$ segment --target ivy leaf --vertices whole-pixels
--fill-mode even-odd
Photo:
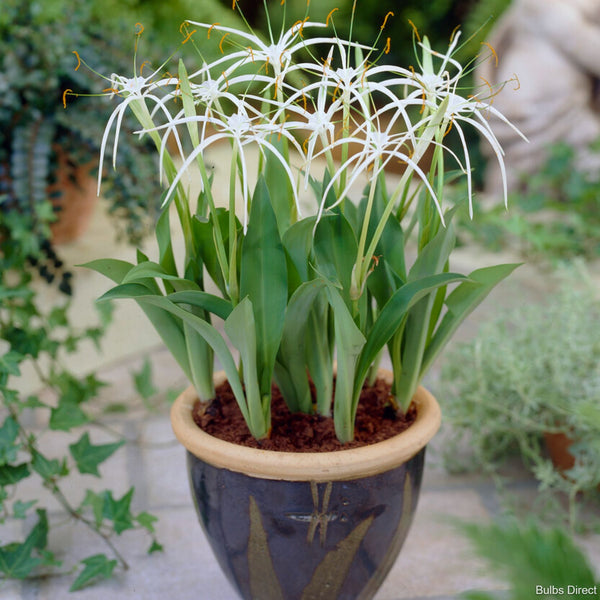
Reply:
[[[30,508],[35,504],[36,504],[37,500],[27,501],[29,502],[24,502],[20,500],[16,500],[13,505],[13,517],[17,519],[25,519]]]
[[[18,446],[15,442],[17,440],[19,429],[17,422],[10,416],[5,419],[5,420],[0,430],[0,465],[14,462],[17,458]]]
[[[104,497],[88,489],[86,491],[86,495],[80,506],[80,508],[87,506],[91,507],[95,519],[95,523],[98,528],[101,524],[103,519],[104,505]]]
[[[164,550],[163,546],[154,539],[153,539],[152,543],[148,550],[148,554],[151,554],[155,552],[160,552]]]
[[[38,522],[31,531],[23,543],[14,542],[0,547],[0,572],[3,572],[7,577],[21,579],[26,577],[37,567],[44,563],[44,560],[33,553],[37,550],[41,550],[45,547],[47,542],[48,524],[46,510],[37,509]]]
[[[66,475],[68,473],[65,462],[61,464],[58,459],[48,459],[39,452],[35,452],[31,464],[32,468],[45,480],[52,479],[57,477]]]
[[[73,428],[88,423],[89,419],[77,403],[71,401],[61,400],[58,406],[52,409],[51,412],[49,423],[50,428],[54,430],[68,431]]]
[[[150,533],[154,533],[155,531],[153,524],[158,521],[157,517],[151,514],[146,512],[142,512],[136,516],[136,521],[145,529]]]
[[[126,530],[134,528],[133,516],[130,510],[130,505],[134,490],[133,486],[121,499],[115,500],[112,495],[112,492],[108,491],[104,492],[104,497],[103,516],[113,522],[113,527],[116,533],[119,534]]]
[[[71,455],[75,461],[79,472],[83,474],[89,474],[101,477],[97,466],[108,458],[119,448],[126,442],[123,440],[113,443],[98,445],[91,444],[88,432],[85,432],[77,442],[69,445]]]
[[[84,567],[70,588],[71,592],[79,590],[96,580],[101,579],[107,579],[111,577],[114,569],[117,564],[117,560],[109,560],[105,554],[97,554],[80,561]]]
[[[0,466],[0,486],[13,485],[24,479],[30,475],[28,464],[24,463],[17,465],[6,465]]]
[[[10,351],[0,357],[0,373],[5,373],[11,375],[19,376],[20,374],[19,364],[23,359],[22,355],[14,351]]]
[[[155,395],[158,391],[152,380],[152,367],[148,358],[146,358],[140,371],[136,373],[133,373],[133,377],[135,388],[142,398],[146,400]]]

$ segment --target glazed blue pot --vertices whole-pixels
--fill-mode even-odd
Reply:
[[[172,424],[177,437],[186,448],[189,478],[199,520],[222,570],[244,600],[367,600],[373,597],[397,558],[415,513],[425,461],[425,446],[440,426],[440,408],[431,394],[421,387],[413,399],[417,409],[417,420],[409,429],[394,438],[369,446],[329,453],[297,453],[275,452],[242,447],[217,439],[200,430],[191,417],[196,395],[190,387],[176,401],[172,410]],[[379,376],[392,376],[383,370]]]

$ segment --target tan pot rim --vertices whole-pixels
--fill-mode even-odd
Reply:
[[[399,466],[417,454],[438,431],[441,421],[441,411],[435,398],[424,387],[419,387],[413,399],[417,409],[417,418],[408,430],[390,439],[368,446],[333,452],[308,453],[277,452],[245,447],[221,440],[204,432],[193,421],[192,410],[197,397],[195,390],[191,385],[175,401],[171,410],[171,422],[175,435],[181,444],[194,455],[211,465],[260,478],[293,481],[324,481],[347,480],[376,475]],[[217,385],[225,379],[224,373],[220,372],[214,376]],[[379,375],[389,380],[391,372],[381,369]]]

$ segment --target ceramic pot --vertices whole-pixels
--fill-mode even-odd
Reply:
[[[366,600],[373,597],[398,556],[414,515],[423,473],[426,445],[439,428],[441,416],[438,404],[427,390],[419,388],[413,400],[417,409],[417,419],[408,430],[391,439],[365,447],[326,453],[301,453],[275,452],[243,447],[220,440],[203,432],[193,421],[192,410],[197,395],[189,387],[174,403],[170,416],[177,439],[187,448],[187,463],[192,492],[200,523],[223,571],[244,600]],[[391,372],[381,370],[380,377],[391,378]],[[215,383],[220,383],[225,376],[219,374]]]
[[[48,188],[48,196],[58,195],[53,201],[57,216],[57,220],[50,225],[53,243],[58,245],[73,242],[82,236],[87,231],[99,200],[96,191],[97,179],[90,174],[94,163],[77,166],[70,165],[66,157],[62,152],[58,152],[57,181]]]

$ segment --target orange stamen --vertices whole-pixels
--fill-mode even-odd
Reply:
[[[307,100],[306,95],[303,90],[302,93],[302,97],[304,106],[304,110],[307,111]]]
[[[303,28],[305,24],[309,17],[305,18],[306,19],[296,21],[292,26],[291,30],[294,32],[294,28],[298,25],[299,25],[298,35],[303,38]]]
[[[449,125],[449,126],[444,134],[444,138],[445,137],[449,134],[452,129],[453,125],[453,121],[451,118]]]
[[[76,71],[80,68],[81,62],[80,56],[79,55],[77,51],[72,51],[72,54],[73,52],[76,56],[78,61],[77,67],[76,65],[75,70]]]
[[[481,42],[481,44],[487,46],[490,50],[495,60],[495,67],[498,67],[499,64],[499,60],[498,55],[496,51],[492,45],[488,42]]]
[[[389,11],[386,15],[384,19],[383,23],[380,28],[382,30],[385,28],[386,24],[387,21],[390,16],[394,17],[394,13],[391,11]]]
[[[326,26],[329,26],[329,21],[332,16],[334,12],[340,10],[337,8],[335,8],[331,10],[327,16],[326,21]]]
[[[103,93],[110,92],[117,95],[121,92],[115,88],[111,87],[110,88],[106,88],[101,91],[105,92]]]
[[[255,61],[253,53],[253,50],[251,46],[248,46],[248,48],[251,58],[252,63],[256,62]]]
[[[227,92],[229,88],[229,82],[225,72],[224,70],[222,73],[223,78],[225,79],[226,85],[225,92]]]
[[[144,26],[139,22],[135,24],[136,31],[135,34],[140,37],[144,30]]]
[[[233,0],[232,5],[232,10],[235,10],[236,6],[237,0]]]
[[[510,81],[515,81],[517,85],[517,87],[513,88],[515,91],[519,90],[521,86],[520,81],[517,74],[515,73],[514,72],[513,77]]]
[[[147,65],[150,65],[150,62],[147,60],[148,61],[144,61],[140,67],[140,76],[142,76],[144,67]]]
[[[73,93],[72,89],[65,89],[63,93],[63,106],[66,110],[66,96],[70,93],[68,92]]]
[[[193,34],[197,31],[196,30],[195,28],[194,30],[190,31],[187,35],[185,39],[181,42],[182,44],[182,45],[188,42]]]
[[[219,44],[219,48],[222,54],[224,54],[223,45],[223,43],[225,39],[229,34],[230,33],[227,33],[222,36],[222,37]]]
[[[422,114],[424,112],[426,105],[426,94],[425,90],[423,90],[422,97],[423,102],[422,106],[420,110],[420,114]]]
[[[214,22],[209,28],[207,32],[207,39],[210,39],[211,32],[213,28],[217,27],[219,24],[218,22]]]
[[[384,53],[387,54],[389,54],[391,45],[391,41],[390,37],[387,37],[386,45],[384,49]]]
[[[416,37],[419,42],[421,41],[420,34],[419,36],[418,30],[416,26],[413,22],[412,20],[408,19],[408,22],[411,26],[413,30],[413,33]]]

